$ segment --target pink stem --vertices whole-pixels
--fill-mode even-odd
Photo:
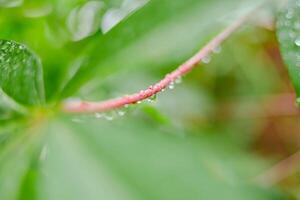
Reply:
[[[279,183],[290,176],[300,171],[300,151],[297,151],[297,152],[285,159],[278,163],[268,170],[266,171],[262,174],[255,178],[255,180],[259,183],[264,186],[271,186],[275,184]]]
[[[249,15],[247,15],[234,23],[221,32],[221,33],[214,38],[203,48],[192,57],[172,72],[166,75],[164,79],[153,85],[152,85],[145,90],[141,90],[141,91],[134,94],[124,96],[119,98],[113,99],[108,100],[100,102],[77,101],[71,102],[64,102],[62,110],[67,113],[86,113],[103,112],[115,109],[117,109],[130,104],[134,104],[138,102],[146,99],[157,94],[167,87],[179,78],[188,73],[200,63],[202,59],[211,54],[215,49],[219,47],[222,42],[224,41],[236,30],[247,20]]]

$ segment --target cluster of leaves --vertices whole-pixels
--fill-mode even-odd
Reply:
[[[166,68],[177,66],[232,22],[246,15],[259,5],[262,1],[246,0],[230,0],[226,1],[212,0],[174,0],[126,1],[46,0],[42,1],[0,0],[0,25],[1,29],[0,54],[0,198],[5,200],[26,199],[123,199],[278,199],[285,199],[279,193],[263,189],[251,182],[251,178],[260,170],[260,161],[238,145],[233,148],[231,138],[216,135],[210,130],[192,130],[185,125],[179,126],[150,106],[143,107],[144,114],[134,113],[113,122],[109,122],[88,116],[84,118],[76,116],[65,115],[59,111],[60,103],[67,97],[77,98],[98,99],[108,97],[114,93],[113,87],[107,87],[103,82],[114,74],[135,71],[149,72],[149,68],[160,70],[164,73]],[[282,51],[291,71],[291,75],[297,88],[299,87],[299,54],[298,42],[300,15],[299,1],[291,0],[289,9],[280,16],[278,33],[282,44]],[[293,30],[295,35],[294,39],[288,34]],[[141,90],[142,85],[136,83],[135,87]],[[124,81],[138,83],[134,79]]]

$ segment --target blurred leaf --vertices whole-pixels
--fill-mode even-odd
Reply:
[[[26,105],[39,105],[43,104],[44,100],[44,95],[43,78],[42,67],[39,59],[29,50],[23,45],[16,43],[12,41],[4,40],[0,40],[0,88],[5,94],[1,95],[2,96],[6,94],[10,100],[11,101],[16,101],[12,103],[18,104],[18,103]]]
[[[63,95],[66,96],[71,95],[85,83],[93,78],[101,80],[109,74],[120,70],[136,68],[161,67],[168,65],[177,65],[189,57],[227,25],[240,17],[245,15],[262,1],[258,0],[253,1],[245,0],[242,1],[238,0],[222,1],[214,0],[210,1],[200,0],[187,0],[183,1],[179,0],[152,0],[145,6],[128,18],[122,22],[108,33],[102,36],[97,35],[77,45],[85,47],[83,53],[86,57],[80,67],[65,88]]]
[[[237,168],[242,167],[229,162],[222,162],[231,157],[237,158],[241,157],[244,163],[247,155],[238,151],[230,145],[220,151],[213,148],[216,146],[208,140],[200,141],[196,138],[188,136],[180,137],[165,131],[161,131],[156,127],[136,118],[132,120],[128,119],[115,121],[113,127],[111,122],[105,122],[94,119],[80,123],[72,122],[68,119],[54,122],[50,126],[47,145],[48,151],[46,159],[42,165],[44,171],[37,183],[39,190],[39,199],[47,200],[58,199],[70,200],[95,199],[121,199],[158,199],[169,200],[180,199],[257,199],[276,199],[280,197],[275,193],[264,191],[252,185],[235,172]],[[224,144],[224,139],[220,145]]]
[[[300,96],[300,5],[298,0],[289,0],[287,6],[279,15],[277,25],[277,34],[279,42],[280,42],[281,52],[285,62],[288,68],[290,76],[295,87],[298,97]]]
[[[6,137],[2,131],[0,136],[4,138],[0,143],[0,195],[1,199],[6,200],[14,200],[18,199],[19,194],[19,190],[22,185],[23,180],[26,176],[27,172],[30,168],[31,163],[34,158],[36,160],[35,156],[39,146],[40,142],[40,136],[35,135],[35,131],[32,129],[28,129],[24,127],[19,126],[19,128],[7,133]]]
[[[165,100],[173,114],[165,115],[150,106],[142,106],[145,115],[135,112],[137,117],[128,116],[109,122],[84,116],[75,116],[61,117],[53,114],[53,109],[33,114],[21,122],[6,123],[7,119],[20,117],[15,111],[21,111],[28,106],[38,106],[44,103],[43,78],[41,65],[35,55],[24,46],[11,41],[1,40],[0,53],[0,85],[0,199],[9,200],[53,200],[146,199],[170,200],[179,199],[228,199],[232,200],[286,199],[276,192],[262,189],[252,183],[252,179],[260,169],[260,162],[252,155],[244,151],[245,145],[237,145],[237,139],[230,141],[227,134],[210,131],[189,132],[184,130],[194,130],[194,127],[186,126],[184,119],[187,113],[210,113],[202,108],[215,106],[197,97],[198,84],[192,91],[182,87],[182,92]],[[22,7],[10,9],[1,8],[0,15],[1,37],[15,40],[27,44],[41,56],[45,70],[47,99],[59,94],[67,82],[71,80],[65,88],[63,95],[67,96],[74,93],[85,83],[95,78],[97,84],[110,74],[121,70],[141,67],[149,77],[145,68],[160,68],[163,74],[166,67],[175,66],[190,56],[231,22],[246,14],[260,2],[247,0],[210,1],[206,0],[152,0],[144,7],[130,16],[123,14],[111,24],[115,27],[101,28],[109,32],[102,34],[92,29],[90,33],[84,32],[84,38],[94,33],[98,33],[79,42],[72,42],[66,26],[66,20],[74,8],[86,11],[86,0],[48,0],[44,2],[37,0],[27,0]],[[118,14],[125,6],[128,12],[135,7],[128,6],[129,1],[105,0],[108,9],[105,15]],[[78,14],[72,24],[84,23],[85,14]],[[79,26],[68,31],[82,31]],[[172,127],[173,119],[177,119],[178,123]],[[225,64],[232,63],[229,55]],[[133,81],[136,87],[140,87],[139,83]],[[94,25],[101,29],[98,21]],[[107,91],[114,92],[111,88],[107,87]],[[215,130],[219,129],[214,121]],[[28,126],[23,128],[23,122]]]
[[[0,0],[0,7],[16,7],[22,5],[23,1],[24,0]]]

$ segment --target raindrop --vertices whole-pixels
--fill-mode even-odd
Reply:
[[[175,83],[178,84],[182,83],[182,77],[181,76],[177,78],[176,77]]]
[[[111,115],[107,114],[106,115],[105,113],[104,117],[106,120],[111,121],[115,118]]]
[[[150,103],[156,102],[155,101],[157,97],[157,95],[155,94],[153,95],[146,100]]]
[[[151,103],[155,102],[150,98],[149,99],[148,97],[147,102]]]
[[[126,112],[122,110],[118,110],[117,112],[118,116],[123,116],[127,113]]]
[[[103,114],[101,113],[95,113],[95,117],[98,119],[102,118],[103,116]]]
[[[202,60],[203,63],[207,64],[211,61],[211,57],[212,56],[209,55],[205,56]]]
[[[300,37],[295,40],[295,44],[299,47],[300,47]]]
[[[171,82],[168,87],[168,88],[172,90],[173,89],[175,88],[174,82]]]
[[[220,53],[222,51],[222,47],[220,46],[218,46],[213,49],[213,53],[219,54],[217,53]]]

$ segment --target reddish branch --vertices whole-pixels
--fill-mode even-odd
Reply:
[[[141,90],[140,92],[130,95],[127,95],[120,98],[108,100],[100,102],[77,101],[73,102],[64,102],[62,110],[68,113],[84,113],[103,112],[115,109],[117,109],[130,104],[134,104],[140,101],[142,101],[155,95],[160,92],[166,88],[171,84],[173,84],[176,80],[189,72],[199,64],[201,60],[210,55],[215,49],[219,47],[221,43],[225,40],[247,20],[250,15],[248,15],[242,18],[241,18],[228,27],[224,30],[218,35],[214,38],[203,48],[192,57],[172,72],[166,75],[164,79],[153,85],[152,85],[145,90]]]
[[[294,154],[278,163],[268,170],[256,178],[256,181],[261,184],[265,186],[271,186],[278,183],[292,175],[299,171],[300,171],[300,151],[299,151]]]

